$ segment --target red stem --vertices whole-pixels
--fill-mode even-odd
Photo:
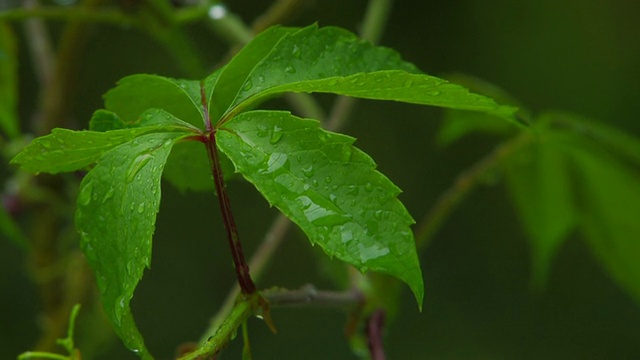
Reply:
[[[214,179],[217,195],[230,248],[240,288],[243,294],[250,295],[256,292],[256,288],[250,276],[249,269],[244,256],[238,232],[230,206],[230,202],[225,190],[225,186],[224,177],[221,168],[219,154],[217,148],[215,136],[217,129],[212,126],[208,111],[208,108],[204,86],[201,84],[201,99],[204,112],[207,134],[202,137],[202,140],[205,144],[209,156],[212,174]]]
[[[383,330],[385,319],[385,312],[380,309],[376,309],[371,316],[368,321],[367,328],[368,342],[370,354],[372,360],[385,360],[385,356],[383,344]]]

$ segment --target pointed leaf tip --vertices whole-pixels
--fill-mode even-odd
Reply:
[[[353,265],[362,271],[372,270],[395,276],[409,285],[421,307],[423,297],[423,282],[414,239],[410,227],[414,222],[408,212],[396,197],[400,191],[392,182],[375,169],[375,163],[363,152],[352,146],[354,138],[321,130],[317,121],[298,118],[286,112],[266,111],[251,111],[239,115],[220,128],[216,136],[220,150],[228,156],[242,175],[255,186],[270,203],[278,208],[304,231],[312,243],[319,244],[327,254]]]

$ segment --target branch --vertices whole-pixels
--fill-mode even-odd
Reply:
[[[385,312],[381,309],[376,309],[372,314],[368,321],[367,328],[367,332],[369,352],[372,360],[384,360],[385,356],[383,342],[383,330],[385,322]]]
[[[217,330],[207,338],[199,349],[180,358],[180,360],[194,360],[215,358],[229,343],[239,327],[262,306],[259,302],[262,297],[270,307],[309,306],[316,306],[342,308],[358,307],[364,300],[363,295],[358,291],[351,290],[342,292],[316,290],[314,286],[308,285],[296,290],[290,290],[279,288],[268,289],[248,299],[237,302],[230,312],[221,323]]]

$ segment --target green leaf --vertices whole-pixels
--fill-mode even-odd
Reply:
[[[173,185],[182,191],[188,190],[201,191],[211,190],[215,188],[211,175],[208,158],[204,147],[199,142],[188,141],[180,144],[173,149],[165,166],[163,176]],[[105,110],[99,110],[94,113],[90,123],[92,129],[99,131],[124,128],[133,128],[146,125],[169,125],[182,122],[164,110],[158,109],[147,109],[140,117],[138,122],[131,124],[123,123],[116,114]],[[225,174],[232,174],[233,166],[227,158],[223,157],[221,161]],[[184,128],[191,128],[196,134],[199,130],[187,123],[183,123]]]
[[[239,91],[255,66],[271,52],[278,41],[285,35],[294,33],[300,29],[293,28],[287,28],[275,26],[259,34],[237,54],[233,58],[221,71],[219,77],[216,76],[214,86],[211,87],[213,90],[209,97],[209,112],[212,120],[216,120],[220,118],[226,109],[228,109]],[[211,80],[206,83],[211,83]]]
[[[199,128],[203,128],[203,111],[201,103],[200,82],[191,80],[180,80],[146,74],[139,74],[122,78],[116,87],[107,92],[105,96],[105,109],[115,113],[125,123],[136,123],[141,115],[150,108],[157,108],[165,110],[180,120],[187,122]]]
[[[78,198],[78,206],[76,214],[76,226],[81,236],[81,246],[90,265],[94,270],[104,309],[116,332],[128,348],[137,352],[145,359],[151,358],[140,334],[135,325],[129,304],[145,267],[149,267],[151,259],[151,242],[160,201],[160,180],[164,165],[173,145],[185,135],[184,133],[153,133],[143,135],[103,153],[98,160],[96,165],[83,180]]]
[[[150,126],[135,127],[104,132],[94,131],[75,131],[57,128],[52,130],[51,134],[35,139],[10,162],[21,165],[22,169],[35,173],[45,172],[49,173],[68,172],[83,169],[93,163],[106,151],[114,147],[132,140],[146,133],[157,132],[195,133],[197,129],[190,125],[175,118],[169,114],[159,109],[150,109],[138,119],[138,124]],[[91,124],[101,129],[107,128],[106,119],[110,119],[114,121],[120,121],[113,114],[105,111],[95,112]],[[118,127],[120,122],[113,126]]]
[[[192,141],[186,141],[175,146],[171,153],[167,162],[163,176],[173,185],[180,190],[206,191],[216,189],[212,178],[210,166],[206,149],[201,143]],[[223,167],[223,171],[227,170],[225,177],[233,173],[233,168],[228,159]]]
[[[52,130],[51,134],[35,139],[13,159],[10,163],[20,165],[23,170],[34,173],[46,172],[51,173],[68,172],[83,169],[93,163],[106,151],[114,147],[127,142],[142,134],[150,132],[155,128],[122,129],[106,132],[84,131],[76,131],[57,128]]]
[[[223,125],[216,134],[218,146],[231,160],[242,175],[255,186],[269,202],[301,227],[313,244],[319,244],[328,255],[349,263],[364,272],[370,270],[389,274],[402,280],[409,285],[421,306],[423,297],[423,282],[413,236],[410,226],[414,221],[397,198],[400,191],[391,181],[375,170],[375,164],[369,156],[352,146],[354,139],[347,136],[328,132],[321,129],[317,121],[297,118],[286,112],[254,111],[241,114]]]
[[[512,119],[515,109],[498,105],[492,100],[483,96],[469,93],[466,89],[435,77],[421,74],[415,66],[402,60],[395,51],[359,40],[356,36],[342,29],[330,27],[318,29],[315,25],[303,29],[295,33],[283,36],[270,53],[261,60],[252,70],[224,116],[229,118],[265,98],[288,92],[324,92],[370,99],[389,100],[462,109],[483,111],[507,118]]]
[[[550,125],[556,128],[567,130],[592,140],[604,149],[622,158],[626,159],[637,166],[640,166],[640,139],[620,130],[603,123],[573,114],[560,112],[549,112],[540,116],[538,122],[544,125]]]
[[[513,122],[506,122],[502,119],[485,113],[461,110],[449,109],[444,113],[443,122],[437,136],[438,145],[445,146],[471,133],[479,132],[493,134],[500,136],[507,136],[512,135],[518,129]],[[447,80],[463,86],[475,93],[487,96],[502,104],[519,107],[522,105],[509,94],[502,89],[492,84],[472,76],[460,74],[455,74],[447,77]],[[518,115],[527,119],[529,117],[526,111],[520,110]]]
[[[0,21],[0,100],[0,130],[6,133],[9,138],[16,138],[19,134],[17,111],[17,49],[13,32],[6,23]]]
[[[568,163],[565,152],[566,143],[559,137],[550,134],[546,136],[542,135],[515,155],[508,158],[503,165],[506,177],[507,188],[516,206],[520,219],[530,239],[533,257],[532,283],[537,289],[544,287],[553,258],[571,230],[575,227],[577,218]]]
[[[575,148],[571,154],[577,168],[579,178],[582,212],[580,225],[594,254],[602,263],[612,276],[636,301],[640,301],[640,263],[637,258],[640,253],[640,223],[637,218],[640,213],[640,175],[637,170],[626,166],[617,159],[591,148]]]

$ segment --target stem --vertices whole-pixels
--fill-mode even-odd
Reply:
[[[267,302],[273,307],[300,306],[317,306],[343,308],[347,308],[362,305],[363,297],[360,292],[351,290],[340,292],[318,290],[311,284],[297,290],[291,290],[276,288],[261,292],[261,296],[255,296],[237,302],[214,333],[207,338],[199,349],[180,358],[180,360],[194,360],[214,358],[229,343],[239,327],[262,306],[261,299]]]
[[[215,137],[217,129],[212,127],[211,120],[209,116],[205,90],[203,83],[201,86],[201,100],[204,111],[205,123],[207,130],[207,134],[204,138],[210,161],[212,174],[214,179],[217,195],[225,227],[240,288],[243,294],[250,295],[256,293],[256,288],[251,278],[249,271],[243,252],[236,224],[234,219],[225,187],[224,176],[221,169],[220,160]]]
[[[310,94],[300,94],[287,94],[286,99],[304,116],[321,120],[325,120],[325,127],[332,131],[338,131],[344,127],[355,102],[355,98],[339,97],[333,107],[328,122],[322,115],[321,107]],[[280,213],[274,221],[249,263],[255,277],[260,277],[266,265],[282,242],[286,233],[293,223],[285,216]],[[392,0],[372,0],[367,10],[361,34],[362,37],[374,43],[378,40],[387,19],[387,11],[379,11],[383,9],[389,9]],[[217,331],[233,307],[240,289],[236,284],[229,292],[223,304],[211,320],[208,328],[198,342],[203,345],[209,337]],[[217,31],[231,31],[239,28],[235,26],[224,30],[221,26]],[[243,30],[243,36],[251,32],[247,27]],[[291,4],[296,1],[281,0],[280,2]],[[377,17],[376,21],[366,19],[369,17]],[[359,272],[354,272],[356,276],[361,276]],[[219,25],[224,26],[224,22]],[[357,280],[353,280],[354,285]]]
[[[371,360],[384,360],[385,356],[383,344],[383,333],[382,333],[385,321],[385,312],[381,309],[376,309],[372,314],[368,321],[367,328],[368,343]]]
[[[532,133],[527,130],[498,147],[492,152],[458,176],[451,187],[441,195],[436,203],[420,222],[416,234],[416,243],[419,251],[427,247],[438,229],[456,207],[480,182],[487,173],[493,170],[505,159],[535,139]]]
[[[360,291],[354,290],[348,290],[343,292],[327,291],[318,290],[312,285],[306,285],[297,290],[285,290],[277,288],[273,289],[269,289],[261,292],[264,298],[269,301],[270,306],[275,307],[296,306],[298,307],[305,306],[336,307],[341,308],[347,308],[359,305],[364,301],[363,295]]]
[[[120,11],[103,9],[99,10],[94,10],[75,7],[69,8],[51,7],[43,7],[16,9],[3,12],[0,12],[0,20],[16,21],[33,18],[37,18],[50,20],[71,21],[81,20],[86,22],[110,24],[125,27],[135,26],[136,22],[131,18],[127,16]]]

